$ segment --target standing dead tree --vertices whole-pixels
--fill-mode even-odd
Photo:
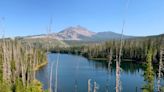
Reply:
[[[9,41],[6,41],[5,37],[4,39],[5,35],[5,30],[3,29],[3,25],[1,28],[2,28],[1,32],[2,30],[2,43],[3,57],[3,66],[2,64],[3,70],[3,80],[8,81],[6,82],[10,84],[11,82],[11,76],[12,78],[11,74],[12,76],[11,72],[11,69],[10,62],[12,58],[11,56],[12,52],[10,51],[12,51],[11,46]],[[5,19],[6,18],[1,18],[0,23],[2,20],[2,23]]]
[[[89,79],[88,82],[88,92],[91,92],[91,79]]]
[[[46,46],[47,53],[47,55],[50,48],[51,41],[50,40],[51,36],[50,38],[51,34],[50,36],[51,32],[52,22],[52,18],[50,18],[50,22],[48,26],[47,33],[47,39],[46,39],[48,43]],[[53,64],[49,67],[51,67],[50,76],[49,84],[50,88],[49,86],[50,89],[50,92],[52,92],[52,79],[53,71],[52,73],[53,69],[54,61]]]
[[[121,35],[120,44],[119,53],[117,54],[116,55],[116,92],[121,92],[122,88],[121,85],[120,76],[121,68],[120,67],[122,54],[123,40],[123,35],[125,27],[126,20],[126,16],[125,16],[125,18],[123,20],[122,30]],[[128,0],[126,4],[125,13],[125,15],[126,15],[127,11],[129,3],[129,0]],[[117,53],[117,51],[115,52]],[[117,58],[117,56],[118,56],[118,57]]]
[[[52,92],[52,81],[53,73],[53,69],[54,63],[52,63],[50,73],[50,92]]]
[[[158,92],[162,92],[160,91],[161,85],[160,86],[161,83],[162,71],[164,67],[163,62],[163,60],[162,60],[164,56],[164,50],[162,49],[161,48],[160,55],[159,67],[158,74],[158,78],[157,85],[158,89],[157,87]]]
[[[9,44],[11,43],[4,41],[3,44],[3,55],[4,53],[3,58],[3,62],[4,60],[3,65],[3,79],[7,81],[9,83],[11,83],[11,68],[10,64],[11,58],[11,53],[10,49],[11,49]]]
[[[20,90],[20,92],[25,92],[23,91],[22,91],[35,85],[36,82],[34,82],[35,80],[35,70],[34,70],[37,66],[38,65],[43,63],[47,60],[45,59],[46,57],[44,52],[43,52],[40,54],[38,54],[39,52],[40,51],[35,48],[32,48],[30,43],[27,45],[22,43],[22,42],[17,39],[4,38],[4,32],[5,31],[1,30],[0,31],[2,31],[2,38],[0,41],[0,64],[1,62],[0,68],[0,72],[1,72],[0,76],[0,80],[2,84],[2,85],[6,85],[7,89],[4,89],[5,91],[2,92],[10,92],[8,91],[5,90],[10,90],[13,92],[16,92]],[[21,85],[21,89],[17,88],[12,88],[19,85]],[[1,19],[0,21],[1,23]],[[36,63],[37,62],[39,63]]]
[[[97,92],[97,91],[99,88],[95,80],[94,85],[93,92]]]
[[[113,56],[113,52],[111,47],[110,50],[108,57],[108,71],[109,71],[111,67],[110,67],[112,63]]]
[[[58,79],[58,70],[59,56],[61,54],[58,53],[57,57],[56,66],[55,71],[56,69],[55,74],[55,90],[54,88],[55,92],[57,92],[58,85],[57,87]],[[50,92],[54,92],[52,90],[52,83],[53,73],[54,61],[51,66],[50,75]]]
[[[59,61],[59,57],[60,53],[58,53],[58,55],[56,65],[56,71],[55,84],[55,92],[57,92],[58,84],[57,86],[58,80],[58,67],[59,63],[58,65]]]
[[[91,79],[88,79],[88,92],[92,92],[92,90],[93,88],[93,92],[97,92],[97,91],[99,88],[98,84],[97,84],[95,80],[93,86],[93,87],[92,89]]]
[[[46,45],[47,53],[50,48],[51,41],[51,37],[52,25],[52,18],[50,18],[50,22],[47,30],[47,40],[48,44]]]
[[[120,65],[118,59],[118,52],[117,54],[118,50],[116,50],[116,92],[120,92]]]
[[[75,77],[74,92],[78,92],[78,83],[77,79],[78,75],[79,64],[78,60],[79,62],[79,57],[76,62],[76,66]]]
[[[108,50],[109,55],[107,56],[108,60],[108,72],[110,73],[112,61],[113,57],[113,52],[111,47],[110,50]],[[106,88],[106,92],[109,92],[108,86],[109,87],[110,74],[107,75],[109,75],[107,81]]]

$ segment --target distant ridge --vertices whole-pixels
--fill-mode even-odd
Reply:
[[[96,32],[98,33],[89,30],[86,28],[79,25],[75,26],[73,26],[66,28],[61,31],[57,33],[51,33],[50,35],[52,39],[60,40],[64,40],[65,42],[65,40],[80,41],[104,41],[114,39],[119,39],[121,35],[122,34],[111,32],[112,31],[100,32]],[[41,34],[43,35],[27,36],[28,39],[35,38],[44,38],[48,36],[45,34]],[[128,36],[124,35],[124,38],[131,38],[134,36]]]

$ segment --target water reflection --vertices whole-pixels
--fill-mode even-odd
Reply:
[[[142,65],[138,64],[134,63],[136,62],[123,61],[121,64],[121,69],[122,67],[123,72],[129,74],[130,73],[131,74],[135,74],[139,72],[139,71],[143,71],[144,69],[144,67]],[[106,71],[111,73],[116,71],[116,66],[114,65],[116,65],[114,61],[112,61],[112,65],[111,63],[110,68],[108,68],[108,62],[104,61],[95,61],[89,60],[89,64],[92,66],[94,66],[94,68],[98,69],[102,69],[106,70]]]
[[[88,86],[87,87],[88,81],[88,79],[91,79],[91,83],[93,86],[93,82],[96,81],[99,86],[98,92],[115,92],[115,71],[116,71],[115,67],[115,63],[112,63],[111,66],[110,70],[108,70],[108,62],[96,61],[89,60],[83,57],[79,56],[63,54],[61,54],[60,57],[59,61],[58,82],[58,92],[87,92]],[[121,74],[121,78],[122,84],[123,89],[122,92],[141,92],[142,90],[143,84],[145,84],[143,74],[144,73],[143,69],[145,69],[141,65],[130,62],[124,62],[120,65],[123,70]],[[49,54],[48,57],[49,61],[48,65],[47,65],[38,71],[36,74],[37,79],[39,79],[44,85],[44,89],[50,88],[49,87],[49,77],[50,67],[52,63],[52,62],[56,62],[57,54]],[[52,69],[54,70],[53,75],[53,81],[55,85],[55,67]]]

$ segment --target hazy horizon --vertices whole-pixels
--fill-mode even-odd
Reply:
[[[112,31],[113,32],[117,33],[121,33],[122,23],[123,20],[125,16],[124,11],[126,4],[128,0],[103,0],[99,1],[91,0],[55,0],[19,0],[0,0],[0,32],[5,29],[5,35],[8,37],[21,36],[34,35],[45,34],[47,31],[48,25],[49,27],[50,18],[52,18],[52,32],[56,33],[68,27],[73,26],[80,25],[94,32]],[[129,0],[129,7],[127,11],[126,18],[125,30],[124,34],[128,35],[137,36],[145,36],[163,34],[164,32],[164,28],[163,23],[164,25],[164,11],[163,13],[164,7],[164,1],[162,0]]]
[[[80,26],[85,28],[89,31],[97,33],[102,32],[111,32],[119,34],[121,34],[121,32],[119,33],[115,32],[108,30],[110,31],[94,31],[87,28],[83,26],[79,25],[73,25],[75,26],[70,26],[63,29],[59,31],[55,32],[52,30],[51,33],[57,33],[63,31],[63,30],[68,28],[71,27],[75,27]],[[32,36],[39,35],[48,34],[47,30],[45,30],[45,33],[36,34],[22,35],[17,35],[11,36],[3,35],[6,37],[12,38],[17,37],[21,36],[20,37],[28,36]],[[143,37],[147,36],[151,36],[164,34],[164,33],[154,34],[150,35],[129,35],[124,33],[124,35],[128,36],[132,36],[136,37],[134,36],[138,37],[142,37],[143,36]]]

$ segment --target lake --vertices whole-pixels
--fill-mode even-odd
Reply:
[[[93,87],[95,81],[97,84],[97,88],[98,86],[97,92],[115,92],[115,81],[116,77],[115,72],[116,71],[114,62],[108,69],[108,65],[106,62],[100,61],[96,61],[88,60],[88,59],[81,56],[65,54],[60,54],[59,56],[58,77],[58,92],[88,92],[88,80],[91,79],[91,87]],[[122,70],[121,75],[122,92],[142,92],[142,90],[141,89],[146,82],[144,81],[143,72],[144,74],[143,68],[140,64],[136,64],[131,62],[122,62],[121,65]],[[51,53],[47,55],[48,57],[48,64],[37,71],[36,74],[37,79],[41,81],[43,84],[43,88],[45,89],[49,88],[49,79],[50,79],[49,75],[50,75],[51,66],[54,62],[53,73],[52,86],[54,90],[55,78],[56,74],[55,76],[56,63],[58,54],[52,53],[51,55]],[[156,84],[156,77],[154,83]]]

